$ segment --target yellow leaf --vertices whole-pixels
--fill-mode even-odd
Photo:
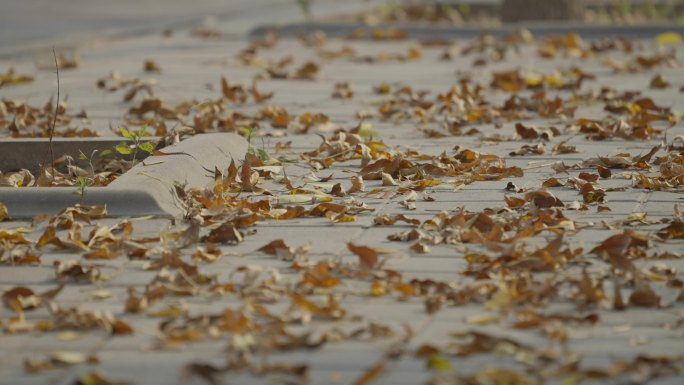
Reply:
[[[470,316],[466,318],[466,323],[471,324],[476,324],[480,325],[498,322],[501,320],[501,315],[493,313],[484,313],[486,314],[481,314]]]
[[[441,184],[441,181],[436,180],[432,179],[424,179],[416,182],[414,186],[419,187],[424,187],[435,186]]]
[[[31,82],[35,79],[33,76],[23,75],[17,75],[12,67],[6,73],[0,73],[0,85],[8,84],[10,85],[15,84],[19,84]]]
[[[535,74],[530,74],[525,78],[525,82],[527,86],[532,88],[541,86],[542,85],[544,80],[542,76]]]
[[[450,362],[447,358],[443,356],[438,354],[433,354],[429,359],[427,363],[428,368],[431,369],[444,372],[453,370],[452,366]]]
[[[9,215],[7,207],[1,202],[0,203],[0,222],[6,219],[7,218],[9,218]]]
[[[508,369],[498,368],[487,368],[482,373],[483,377],[489,380],[488,383],[502,384],[519,385],[531,385],[534,383],[526,376],[516,371]]]
[[[340,214],[336,214],[329,217],[329,219],[334,223],[343,223],[354,222],[356,219],[356,217],[352,215],[344,214],[338,215]]]
[[[360,125],[358,135],[362,137],[375,137],[379,136],[379,132],[377,130],[373,129],[372,125],[369,123],[365,122]]]
[[[683,41],[682,37],[679,33],[675,32],[666,32],[660,34],[655,37],[655,42],[660,45],[679,44]]]
[[[147,315],[153,317],[172,318],[176,318],[181,316],[187,313],[185,306],[173,304],[166,307],[160,309],[153,312],[148,312]]]
[[[376,280],[372,282],[371,287],[371,295],[376,296],[381,296],[385,294],[386,294],[386,283],[382,281]]]
[[[307,188],[294,188],[288,193],[291,195],[301,194],[308,195],[312,195],[327,196],[327,194],[326,194],[321,191],[314,188],[313,189]],[[332,188],[332,186],[331,185],[328,189]]]
[[[278,204],[297,204],[310,203],[327,202],[332,201],[332,197],[328,195],[310,194],[293,194],[291,195],[282,195],[277,198]]]
[[[579,374],[575,373],[573,373],[559,384],[560,385],[576,385],[581,383],[582,378]]]

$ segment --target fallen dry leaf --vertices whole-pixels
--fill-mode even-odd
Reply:
[[[358,256],[360,264],[363,269],[370,270],[375,269],[379,264],[378,252],[374,249],[366,246],[358,246],[348,241],[347,247],[350,251]]]

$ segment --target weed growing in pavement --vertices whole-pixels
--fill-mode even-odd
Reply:
[[[80,197],[81,203],[83,203],[84,195],[85,197],[86,188],[93,184],[93,179],[89,177],[78,176],[77,181],[77,193]]]
[[[136,163],[136,159],[139,151],[150,153],[154,150],[154,144],[150,142],[144,142],[142,139],[147,129],[147,126],[143,126],[137,131],[128,130],[126,127],[120,127],[120,134],[133,143],[131,144],[123,141],[114,147],[114,151],[121,155],[132,155],[132,159],[133,167]],[[104,151],[101,155],[106,155],[112,152],[110,151]]]
[[[270,159],[270,157],[263,147],[259,148],[252,145],[252,140],[256,137],[255,128],[253,127],[243,127],[239,130],[244,136],[248,144],[248,151],[253,154],[257,156],[264,161]]]

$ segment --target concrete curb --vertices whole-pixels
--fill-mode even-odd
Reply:
[[[1,138],[0,143],[0,171],[5,172],[25,168],[32,171],[38,169],[40,165],[49,163],[49,140],[45,138],[21,138],[13,139]],[[110,150],[121,142],[130,142],[124,137],[100,137],[70,138],[56,137],[52,141],[55,158],[67,155],[72,157],[75,163],[83,167],[87,167],[87,162],[79,159],[80,152],[89,157],[95,151],[101,152],[105,150]],[[154,142],[160,138],[157,137],[144,137],[140,140]],[[148,153],[138,152],[138,161],[144,159]],[[133,156],[129,156],[125,159],[131,160]]]
[[[302,33],[317,31],[322,31],[332,37],[346,37],[359,28],[365,28],[369,30],[376,28],[393,28],[406,32],[409,39],[433,39],[437,38],[450,39],[459,38],[470,39],[480,35],[484,32],[488,32],[496,36],[502,36],[526,27],[535,36],[563,35],[575,31],[585,38],[596,39],[613,37],[634,38],[651,38],[661,33],[668,32],[677,32],[684,35],[684,24],[653,24],[631,25],[590,25],[579,23],[548,22],[542,23],[512,23],[497,27],[487,28],[482,27],[418,25],[414,23],[400,23],[369,26],[359,23],[310,22],[312,23],[299,23],[280,26],[272,25],[266,25],[258,27],[251,31],[249,35],[253,38],[263,37],[267,32],[272,31],[283,37],[296,37]]]
[[[0,201],[7,206],[10,216],[15,219],[31,218],[40,213],[54,214],[65,208],[77,203],[90,204],[106,204],[109,216],[139,216],[150,215],[164,217],[178,217],[183,215],[183,209],[179,204],[174,187],[175,182],[186,183],[190,186],[203,186],[213,182],[213,168],[226,169],[232,160],[238,161],[244,159],[248,146],[245,140],[236,134],[222,133],[196,135],[176,145],[164,148],[165,156],[150,156],[106,187],[97,187],[87,188],[83,200],[76,192],[75,187],[16,188],[0,188]]]

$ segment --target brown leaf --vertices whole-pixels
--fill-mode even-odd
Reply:
[[[597,168],[598,173],[602,179],[607,179],[611,177],[611,172],[609,168],[598,165]]]
[[[30,289],[26,287],[16,287],[3,293],[2,299],[5,306],[15,311],[16,314],[21,314],[23,310],[36,308],[40,303],[39,297],[35,296],[34,292]]]
[[[649,87],[652,89],[664,89],[669,87],[672,85],[667,81],[666,81],[662,75],[663,74],[657,74],[651,79]]]
[[[657,232],[658,237],[659,237],[663,240],[676,239],[680,239],[684,238],[684,221],[678,219],[674,219],[669,225]]]
[[[534,127],[527,127],[520,123],[517,123],[515,126],[516,131],[519,136],[523,139],[536,139],[540,137],[538,130]]]
[[[111,334],[114,335],[126,335],[133,334],[134,331],[132,327],[127,323],[118,319],[117,319],[112,322],[111,329]]]
[[[629,302],[631,305],[645,307],[651,307],[656,308],[660,306],[660,298],[653,290],[645,279],[638,276],[635,280],[635,289],[632,293],[629,298]]]
[[[365,270],[370,270],[374,269],[378,266],[379,260],[377,251],[375,249],[365,246],[358,246],[348,241],[347,245],[348,249],[359,257],[361,267]]]
[[[332,188],[330,194],[337,197],[343,197],[347,195],[347,193],[343,187],[342,187],[341,183],[336,183]]]
[[[632,240],[632,236],[625,232],[611,236],[603,241],[600,245],[592,249],[590,252],[600,256],[608,260],[611,264],[613,268],[621,270],[625,272],[634,272],[636,268],[626,255],[626,252]]]
[[[399,221],[405,222],[405,223],[416,226],[420,225],[420,220],[414,218],[410,218],[402,214],[398,214],[390,215],[385,214],[374,217],[374,224],[377,225],[384,226],[388,225],[392,225]]]
[[[53,264],[57,280],[62,281],[69,281],[87,283],[91,283],[102,279],[101,273],[98,267],[94,265],[82,265],[75,261],[64,262],[56,261]]]
[[[161,69],[157,63],[154,60],[148,59],[144,61],[144,71],[147,72],[161,72]]]
[[[51,243],[53,243],[56,238],[56,230],[54,226],[52,225],[48,225],[36,244],[36,247],[39,248],[43,247]]]
[[[564,185],[557,179],[558,178],[553,177],[552,177],[543,182],[542,186],[543,188],[560,187]]]
[[[278,239],[272,241],[258,249],[257,250],[267,254],[276,256],[278,254],[278,250],[285,249],[285,250],[289,249],[289,247],[282,239]]]
[[[252,87],[250,91],[256,103],[262,103],[270,99],[274,96],[274,92],[263,94],[257,89],[257,85],[256,81],[252,83]]]
[[[313,80],[317,75],[320,69],[320,68],[316,63],[312,62],[306,62],[293,73],[292,77],[296,79],[302,79]]]
[[[124,305],[124,311],[128,313],[139,313],[143,311],[147,308],[149,304],[146,296],[137,296],[135,289],[132,287],[128,287],[128,297]]]
[[[192,256],[193,261],[215,262],[221,256],[222,252],[220,248],[215,244],[209,243],[206,248],[198,247],[195,252]]]
[[[375,380],[384,372],[386,363],[386,359],[383,358],[364,372],[361,376],[352,383],[354,385],[369,385]]]
[[[505,197],[504,195],[504,199],[509,208],[514,209],[523,207],[525,205],[526,201],[523,199],[512,196],[510,196],[506,195]]]
[[[565,205],[558,198],[549,192],[545,191],[535,191],[526,193],[524,197],[526,201],[533,203],[536,208],[543,208],[562,207]]]
[[[410,249],[415,252],[421,254],[429,253],[432,251],[431,250],[428,246],[423,243],[419,241],[410,246]]]
[[[236,226],[234,225],[232,221],[225,222],[215,229],[211,230],[210,233],[201,240],[205,242],[216,243],[237,244],[244,239],[244,234],[237,230]]]

